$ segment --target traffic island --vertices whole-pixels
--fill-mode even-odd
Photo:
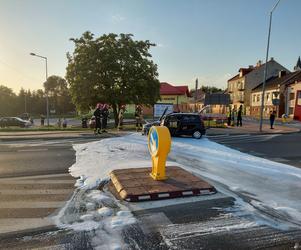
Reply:
[[[216,193],[216,189],[207,182],[179,167],[171,166],[166,167],[166,179],[160,181],[154,180],[150,174],[150,168],[134,168],[113,170],[110,174],[111,182],[108,189],[116,196],[116,198],[131,202],[165,199],[201,195],[207,195]]]

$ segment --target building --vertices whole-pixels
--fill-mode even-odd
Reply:
[[[251,113],[251,93],[253,89],[263,82],[265,65],[258,61],[255,66],[251,65],[247,68],[240,68],[238,74],[228,80],[228,84],[227,88],[230,95],[232,106],[237,109],[241,105],[243,105],[245,114],[250,115]],[[267,62],[268,64],[267,79],[278,76],[279,71],[284,71],[288,73],[291,72],[281,65],[272,58]]]
[[[157,102],[164,103],[169,103],[174,105],[174,110],[181,111],[181,112],[190,110],[189,109],[189,101],[191,97],[190,94],[189,89],[187,85],[181,86],[175,86],[169,83],[165,82],[161,82],[160,89],[160,96],[161,100]]]
[[[286,114],[290,117],[301,121],[301,63],[300,56],[294,68],[295,72],[288,73],[285,71],[280,71],[277,77],[270,77],[266,82],[266,87],[264,105],[264,109],[263,116],[268,117],[271,110],[276,110],[279,118],[284,114]],[[252,89],[251,100],[251,116],[259,116],[260,114],[262,91],[262,83]],[[273,103],[273,99],[279,99],[279,105],[274,105],[278,103]]]

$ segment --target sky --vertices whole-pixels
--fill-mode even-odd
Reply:
[[[228,79],[235,75],[240,67],[247,67],[255,64],[259,60],[265,60],[269,17],[269,12],[277,0],[147,0],[8,0],[0,0],[0,85],[5,85],[17,92],[22,88],[34,90],[42,87],[45,80],[45,63],[43,59],[28,55],[32,52],[48,57],[48,75],[57,75],[65,77],[67,62],[66,53],[74,50],[73,42],[68,39],[80,37],[87,29],[97,36],[109,33],[132,33],[137,40],[150,40],[158,45],[150,50],[154,61],[158,65],[159,79],[176,85],[187,85],[193,89],[195,80],[199,78],[199,85],[213,86],[225,88]],[[300,11],[301,7],[301,0],[281,0],[273,15],[270,49],[270,56],[291,71],[301,53]]]

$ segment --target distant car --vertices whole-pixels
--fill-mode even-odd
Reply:
[[[180,136],[184,135],[191,136],[194,138],[199,139],[206,133],[206,130],[203,122],[199,114],[191,113],[172,113],[165,116],[164,116],[162,120],[160,125],[168,127],[168,128],[170,132],[171,136]],[[157,126],[157,125],[153,123],[153,124],[144,127],[145,131],[144,134],[148,134],[149,130],[151,126]]]
[[[0,118],[0,127],[9,127],[13,126],[22,127],[28,127],[32,125],[30,121],[27,121],[22,119],[18,117],[2,117],[4,118]]]

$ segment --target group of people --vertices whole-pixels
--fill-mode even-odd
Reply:
[[[227,125],[230,126],[235,126],[235,118],[236,120],[236,126],[242,126],[242,110],[243,108],[241,104],[237,112],[235,108],[234,107],[231,111],[231,107],[227,113]]]
[[[236,123],[236,126],[242,126],[242,116],[243,108],[241,104],[237,112],[235,108],[231,109],[230,107],[229,110],[227,113],[227,125],[230,126],[235,126]],[[269,119],[270,121],[270,129],[274,129],[274,123],[276,116],[276,112],[277,111],[273,110],[271,112],[270,110],[270,115]]]
[[[104,132],[106,132],[107,125],[107,121],[109,116],[109,108],[108,104],[104,104],[98,103],[96,106],[96,108],[93,115],[94,115],[95,119],[95,125],[94,134],[100,134]]]
[[[141,105],[136,105],[135,110],[135,114],[136,126],[136,130],[137,132],[142,129],[143,117],[143,110]],[[126,106],[122,104],[119,110],[118,119],[118,130],[122,130],[123,128],[123,124],[124,114],[126,110]]]

